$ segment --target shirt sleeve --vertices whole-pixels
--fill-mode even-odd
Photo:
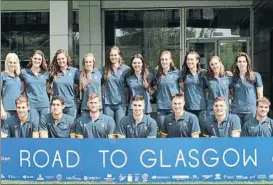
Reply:
[[[161,134],[167,136],[168,135],[167,126],[168,120],[167,122],[168,117],[167,115],[164,119],[162,127],[160,131]]]
[[[152,120],[150,125],[150,129],[149,132],[148,137],[156,137],[157,133],[157,124],[155,120]]]
[[[114,119],[110,117],[108,121],[108,135],[114,134],[115,130],[115,123]]]
[[[32,116],[32,132],[38,132],[39,130],[39,117],[34,116],[33,118]]]
[[[260,74],[256,72],[255,74],[256,84],[257,87],[262,87],[263,85],[262,79]]]
[[[81,123],[81,118],[79,118],[75,120],[74,123],[74,132],[77,137],[77,135],[80,136],[78,135],[82,136],[84,135],[83,132],[83,125]]]
[[[198,119],[196,115],[192,115],[192,121],[191,119],[192,123],[192,128],[191,132],[192,134],[195,133],[200,133],[200,128]]]
[[[249,135],[247,127],[248,129],[248,122],[247,122],[243,125],[241,133],[241,137],[248,137]]]
[[[125,127],[124,121],[125,117],[121,118],[122,119],[118,122],[120,123],[117,123],[116,129],[116,133],[119,135],[121,135],[125,137],[126,137],[126,131],[124,127]]]
[[[25,82],[24,73],[25,75],[25,69],[22,69],[20,74],[19,75],[20,80],[23,82]]]
[[[4,124],[1,130],[2,130],[2,135],[3,133],[8,137],[10,137],[10,119],[12,118],[8,118],[8,119],[4,121]]]
[[[48,132],[47,122],[47,118],[46,115],[42,115],[40,121],[39,127],[39,131],[47,131]]]
[[[233,119],[232,122],[233,120],[232,131],[241,131],[241,127],[240,118],[236,115],[234,115]]]
[[[179,79],[178,80],[179,83],[184,82],[186,74],[185,75],[185,70],[183,69],[182,68]]]
[[[73,135],[75,135],[75,123],[74,119],[75,121],[74,117],[70,116],[68,119],[69,124],[70,128],[70,136]]]

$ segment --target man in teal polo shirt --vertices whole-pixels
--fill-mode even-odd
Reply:
[[[69,138],[69,137],[73,138],[75,137],[74,130],[74,117],[71,116],[63,113],[64,107],[65,109],[64,103],[64,99],[58,96],[53,96],[51,103],[51,113],[43,115],[42,116],[40,120],[39,130],[41,139],[42,138]]]
[[[269,108],[271,103],[270,102],[266,97],[264,97],[257,100],[257,105],[256,116],[251,118],[246,122],[244,124],[242,130],[242,136],[249,137],[272,137],[273,135],[273,120],[268,117]]]
[[[6,137],[13,138],[37,138],[39,137],[38,130],[39,122],[39,118],[29,111],[29,103],[27,98],[23,96],[19,96],[15,101],[16,105],[16,114],[8,118],[5,122],[3,126],[3,128],[1,132],[1,137],[4,138],[8,138]]]
[[[132,105],[131,103],[132,109],[132,114],[123,117],[117,125],[117,133],[119,138],[156,138],[157,130],[157,124],[155,120],[149,116],[144,114],[145,105],[144,98],[143,96],[134,96],[132,99]]]
[[[227,101],[225,97],[219,96],[214,99],[213,107],[214,115],[210,115],[207,120],[207,123],[203,133],[204,136],[209,137],[240,137],[241,128],[240,119],[236,114],[228,114],[227,111],[227,105],[226,101]]]
[[[200,133],[200,128],[197,116],[191,113],[184,110],[185,101],[184,98],[184,94],[182,93],[176,93],[172,98],[172,105],[173,113],[170,114],[165,117],[161,131],[161,133],[162,137],[166,137],[170,138],[177,137],[189,137],[198,138]]]
[[[84,115],[78,118],[75,122],[75,133],[77,138],[113,138],[115,137],[114,133],[115,129],[115,122],[113,118],[104,114],[103,115],[100,111],[100,107],[101,101],[100,103],[99,95],[94,93],[90,93],[88,96],[88,107],[90,111],[89,115]]]

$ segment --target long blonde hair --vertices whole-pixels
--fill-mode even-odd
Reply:
[[[16,64],[17,64],[14,72],[16,77],[17,76],[20,74],[20,63],[18,55],[14,53],[8,53],[5,59],[5,72],[9,72],[7,70],[8,62],[10,59],[14,59],[16,60]]]
[[[93,59],[93,70],[96,62],[96,61],[95,57],[93,53],[88,53],[84,55],[82,61],[82,65],[83,69],[80,75],[80,79],[79,88],[81,90],[87,89],[86,88],[89,82],[90,83],[92,80],[92,76],[88,76],[87,71],[85,69],[85,58],[88,57],[92,57]]]

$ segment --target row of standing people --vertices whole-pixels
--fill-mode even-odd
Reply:
[[[208,69],[200,69],[200,55],[196,52],[188,52],[185,58],[181,71],[175,67],[172,55],[170,51],[164,51],[160,53],[157,70],[149,74],[146,63],[142,55],[138,54],[132,56],[130,67],[124,64],[123,58],[120,50],[117,46],[113,46],[109,51],[103,70],[95,68],[96,59],[92,53],[86,54],[83,58],[82,65],[83,69],[80,73],[77,69],[71,66],[72,62],[71,58],[67,52],[63,50],[58,50],[55,55],[49,67],[47,66],[44,54],[38,50],[34,52],[27,67],[21,70],[19,60],[16,54],[8,54],[5,61],[5,71],[1,73],[1,89],[2,93],[1,114],[1,119],[4,120],[11,115],[15,114],[15,100],[20,94],[24,94],[29,99],[30,109],[40,117],[44,114],[49,113],[49,95],[57,95],[64,98],[64,113],[70,115],[75,118],[77,113],[76,98],[77,89],[79,89],[81,100],[81,114],[83,115],[89,112],[87,105],[88,93],[97,93],[102,101],[101,108],[105,114],[113,117],[117,124],[125,114],[126,102],[128,99],[128,112],[131,113],[131,101],[133,96],[139,95],[144,97],[145,101],[145,114],[150,114],[152,111],[150,98],[152,94],[156,93],[157,113],[157,122],[160,131],[163,123],[164,117],[172,112],[171,101],[173,95],[182,91],[185,93],[185,109],[198,117],[201,129],[204,128],[207,116],[213,114],[213,100],[218,96],[223,96],[227,99],[232,96],[231,112],[237,114],[241,119],[242,125],[250,115],[254,115],[256,110],[256,100],[263,96],[263,86],[261,77],[259,73],[253,71],[251,61],[249,57],[246,53],[239,53],[234,62],[232,72],[226,72],[222,60],[217,56],[213,56],[208,59]],[[229,107],[228,100],[226,105]]]
[[[26,97],[20,95],[16,100],[16,114],[8,118],[5,122],[1,131],[1,138],[62,138],[152,138],[157,138],[157,124],[155,120],[144,113],[145,107],[144,96],[134,96],[132,99],[132,113],[126,116],[122,117],[120,121],[116,124],[113,118],[104,114],[100,110],[101,102],[98,94],[90,93],[88,97],[87,105],[89,110],[88,114],[83,115],[76,119],[69,115],[63,113],[64,106],[64,102],[62,98],[54,95],[51,102],[51,113],[45,114],[39,120],[29,109],[29,103]],[[239,116],[235,114],[229,114],[227,111],[227,106],[225,97],[215,97],[213,104],[213,109],[214,115],[210,115],[203,130],[200,129],[200,125],[197,116],[189,112],[184,109],[185,102],[184,93],[177,93],[172,98],[172,110],[174,111],[165,117],[160,132],[162,138],[187,137],[198,138],[199,135],[207,137],[273,137],[273,120],[267,117],[270,105],[270,101],[264,97],[257,100],[257,112],[255,116],[250,118],[242,127]]]

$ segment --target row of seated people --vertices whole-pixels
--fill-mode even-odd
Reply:
[[[40,121],[30,112],[27,97],[21,96],[16,99],[16,114],[6,120],[1,131],[1,138],[58,138],[147,138],[156,138],[158,135],[158,126],[155,120],[148,115],[143,114],[145,105],[144,97],[140,96],[134,96],[132,103],[132,113],[121,118],[120,122],[116,124],[113,118],[104,114],[100,110],[100,99],[98,94],[90,93],[88,96],[88,101],[87,105],[89,109],[89,114],[80,117],[74,120],[72,116],[63,113],[64,106],[64,102],[62,98],[58,96],[53,97],[51,103],[51,113],[43,115]],[[216,97],[213,104],[214,115],[207,116],[205,127],[200,128],[197,116],[183,109],[185,102],[183,93],[176,93],[172,99],[172,106],[173,112],[166,116],[163,124],[159,132],[162,137],[174,138],[175,137],[189,137],[198,138],[199,136],[212,137],[269,137],[273,136],[273,120],[268,117],[270,102],[266,97],[261,98],[257,100],[257,107],[256,116],[249,118],[247,122],[241,123],[240,118],[235,114],[229,114],[227,110],[226,101],[225,97]]]

